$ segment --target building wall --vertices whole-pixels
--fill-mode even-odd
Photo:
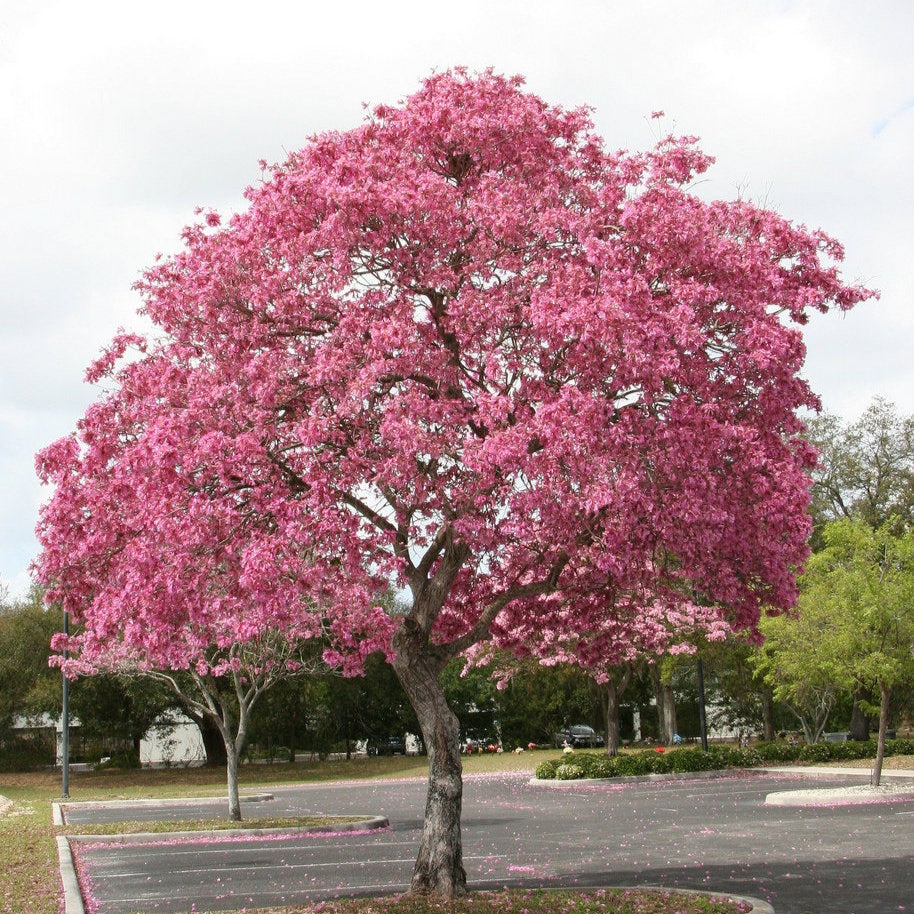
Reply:
[[[183,715],[173,714],[160,721],[150,729],[140,743],[140,761],[142,765],[157,766],[169,765],[184,766],[201,764],[206,760],[205,750],[198,726]]]

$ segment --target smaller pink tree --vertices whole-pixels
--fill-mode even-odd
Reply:
[[[555,640],[552,632],[536,640],[528,632],[521,637],[524,643],[535,645],[534,652],[545,665],[562,662],[577,664],[586,670],[600,689],[603,701],[607,755],[616,755],[620,746],[620,702],[635,673],[646,669],[658,672],[664,656],[695,653],[699,640],[722,641],[733,631],[720,608],[701,605],[672,591],[666,592],[658,581],[658,591],[617,598],[601,617],[599,629]],[[658,694],[658,712],[662,711],[661,698]],[[665,742],[673,743],[672,731]],[[591,599],[600,599],[602,595],[594,594]]]
[[[39,533],[44,549],[34,568],[47,589],[46,598],[72,613],[80,626],[73,636],[56,635],[51,647],[68,655],[51,658],[70,677],[106,672],[153,678],[166,683],[186,705],[215,724],[226,747],[229,817],[241,819],[237,770],[252,712],[259,697],[280,679],[315,670],[321,656],[308,645],[321,634],[319,613],[299,609],[300,593],[277,583],[267,595],[252,585],[251,565],[263,559],[256,530],[239,539],[238,489],[225,499],[214,498],[201,464],[178,460],[173,444],[194,431],[186,426],[189,409],[175,410],[177,386],[167,410],[159,400],[159,371],[168,367],[152,361],[126,365],[114,392],[90,409],[74,434],[41,451],[37,461],[40,478],[55,485],[54,495],[42,511]]]

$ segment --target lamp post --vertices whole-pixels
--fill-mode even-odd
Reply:
[[[697,660],[698,711],[699,709],[699,717],[701,744],[702,751],[706,753],[708,749],[704,682],[703,665],[700,655]]]
[[[61,744],[62,766],[62,798],[69,798],[69,701],[68,678],[64,673],[62,681],[62,737]],[[64,611],[63,618],[63,632],[66,637],[69,633],[69,625],[68,612]],[[67,659],[67,649],[64,647],[63,658]]]

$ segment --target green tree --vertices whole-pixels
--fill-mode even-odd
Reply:
[[[56,719],[61,707],[61,675],[48,667],[50,638],[62,627],[62,613],[44,608],[40,589],[34,587],[24,599],[11,601],[6,597],[0,605],[0,745],[7,744],[5,754],[9,760],[13,757],[11,743],[14,721],[20,717],[34,720],[47,713]],[[31,747],[44,753],[53,753],[53,747]]]
[[[877,397],[857,421],[846,423],[834,415],[822,414],[809,423],[807,435],[820,452],[819,462],[814,472],[811,509],[813,518],[812,546],[816,550],[823,548],[822,531],[828,522],[841,518],[858,518],[875,529],[890,521],[897,533],[914,523],[914,417],[901,416],[894,405]],[[861,686],[854,697],[850,726],[852,738],[864,740],[869,737],[869,719],[864,707],[871,704],[873,696]]]
[[[704,641],[699,644],[697,652],[702,661],[709,728],[720,727],[741,731],[760,732],[765,740],[774,740],[777,718],[772,690],[755,668],[751,660],[757,649],[745,633],[735,633],[722,641]],[[677,693],[683,693],[685,700],[697,700],[696,671],[697,657],[683,654],[676,659],[677,675],[676,679]]]
[[[838,679],[854,690],[862,687],[879,696],[879,735],[873,782],[879,785],[892,693],[897,687],[914,683],[914,531],[907,529],[899,533],[891,522],[875,530],[862,520],[840,520],[827,525],[823,533],[825,548],[812,558],[802,583],[801,607],[820,607],[823,615],[831,618],[832,636],[825,639],[825,644],[833,651],[832,666]]]
[[[442,673],[441,682],[451,708],[458,719],[463,736],[478,739],[497,735],[501,737],[497,700],[498,690],[490,667],[480,667],[469,664],[462,658],[456,658],[447,665]]]
[[[552,666],[543,665],[530,657],[511,666],[512,674],[495,694],[504,746],[525,746],[529,743],[548,744],[552,742],[555,733],[566,725],[582,723],[599,728],[602,720],[602,707],[600,694],[591,676],[577,665],[559,663]]]
[[[63,627],[63,615],[57,608],[44,606],[42,588],[34,586],[25,598],[15,601],[6,600],[0,607],[0,740],[10,740],[13,719],[20,717],[36,721],[45,714],[56,721],[62,712],[62,685],[60,672],[49,665],[50,641]],[[90,741],[107,754],[116,749],[128,751],[138,760],[140,740],[164,711],[176,708],[177,702],[162,686],[149,680],[109,675],[77,678],[70,686],[70,707],[73,720],[79,722],[78,732],[82,742]],[[53,747],[44,747],[45,751],[53,751]]]
[[[752,659],[754,667],[772,690],[774,697],[788,708],[800,724],[807,743],[816,743],[824,732],[833,706],[846,685],[839,669],[838,657],[844,654],[849,624],[841,613],[835,613],[833,607],[823,602],[802,598],[796,613],[762,618],[759,625],[766,641]]]
[[[811,508],[815,525],[814,546],[822,546],[821,531],[826,523],[841,518],[857,518],[875,529],[892,520],[896,532],[914,523],[914,416],[900,416],[894,404],[877,397],[856,422],[844,423],[836,416],[824,413],[808,422],[808,437],[820,452],[818,465],[813,473],[813,498]]]

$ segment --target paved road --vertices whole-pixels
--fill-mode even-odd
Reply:
[[[766,793],[809,785],[823,788],[830,782],[757,774],[740,777],[553,789],[528,786],[526,776],[470,777],[465,781],[464,854],[470,884],[477,887],[522,884],[654,885],[702,888],[751,895],[769,900],[777,914],[874,914],[914,910],[914,801],[830,808],[767,807],[763,803]],[[341,893],[373,893],[402,890],[408,885],[421,823],[425,784],[419,780],[271,788],[275,801],[248,806],[245,814],[368,813],[387,815],[392,828],[371,834],[207,841],[159,841],[147,844],[84,846],[77,854],[102,914],[150,911],[230,910],[321,899]],[[127,813],[106,807],[92,818],[138,817],[135,809]],[[175,808],[143,810],[143,815],[175,815]],[[71,823],[86,812],[74,810],[67,817]]]

